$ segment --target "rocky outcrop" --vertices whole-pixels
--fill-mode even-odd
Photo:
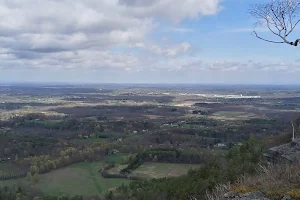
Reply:
[[[282,163],[286,162],[291,163],[299,163],[300,161],[300,139],[297,139],[293,141],[293,142],[278,146],[271,148],[264,154],[268,161],[275,164],[278,163]]]
[[[264,194],[260,192],[251,192],[246,194],[242,194],[229,192],[230,193],[226,193],[224,196],[225,199],[240,200],[272,200],[267,198],[266,198]]]
[[[229,192],[224,195],[224,199],[239,200],[271,200],[273,199],[266,198],[264,194],[261,192],[252,192],[245,194],[241,194],[234,192]],[[284,200],[295,200],[289,196],[290,195],[286,195],[281,199]]]
[[[286,195],[281,199],[284,200],[294,200],[290,195]]]

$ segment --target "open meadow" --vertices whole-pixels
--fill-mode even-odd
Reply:
[[[139,175],[143,177],[152,178],[174,177],[186,174],[189,170],[194,169],[199,169],[201,165],[192,164],[188,164],[166,163],[159,163],[147,162],[142,165],[131,173],[134,175]]]
[[[121,179],[106,179],[102,177],[99,171],[105,164],[102,162],[97,162],[91,163],[87,162],[83,162],[53,171],[49,173],[40,175],[40,181],[34,184],[28,181],[27,178],[12,180],[4,181],[0,181],[0,186],[2,187],[6,185],[28,185],[28,183],[32,187],[41,191],[47,195],[59,195],[66,194],[71,196],[75,194],[85,196],[85,197],[103,194],[110,189],[115,188],[124,184],[129,184],[131,180]]]

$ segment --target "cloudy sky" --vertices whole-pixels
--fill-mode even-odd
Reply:
[[[276,84],[300,84],[300,49],[286,45],[266,43],[255,38],[252,33],[254,22],[247,13],[250,4],[267,1],[268,0],[0,0],[0,82],[82,82],[105,83],[209,83]],[[261,34],[266,36],[265,30],[260,29]],[[296,30],[295,35],[300,32]]]

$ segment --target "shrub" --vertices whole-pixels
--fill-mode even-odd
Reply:
[[[264,192],[266,195],[266,196],[275,200],[281,200],[283,198],[287,191],[287,189],[283,187],[271,187],[273,188],[269,188],[266,190],[265,188]]]
[[[29,171],[27,174],[27,178],[30,183],[32,180],[32,175]]]
[[[247,186],[248,185],[233,185],[235,186],[231,186],[231,190],[239,193],[244,194],[251,192],[255,190],[255,188]]]
[[[297,200],[300,200],[300,189],[296,189],[292,190],[286,193],[289,195],[293,198]]]
[[[32,178],[33,182],[36,183],[40,181],[40,177],[39,174],[36,173]]]

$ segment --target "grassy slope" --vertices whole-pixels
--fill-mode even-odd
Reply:
[[[103,162],[97,162],[93,163],[83,162],[84,163],[75,164],[71,166],[54,171],[47,174],[41,175],[41,179],[40,182],[33,186],[41,190],[46,194],[51,195],[58,195],[62,194],[75,195],[81,195],[85,196],[98,195],[103,193],[112,188],[117,187],[123,184],[127,184],[131,181],[122,179],[104,179],[98,171],[103,165]],[[28,181],[25,179],[20,179],[18,180],[4,181],[0,182],[0,186],[9,185],[16,185],[28,184]]]
[[[40,175],[40,182],[32,186],[49,195],[61,195],[61,194],[89,196],[102,194],[108,190],[119,186],[123,184],[129,184],[130,180],[120,179],[105,179],[100,175],[99,170],[104,164],[103,160],[102,162],[93,162],[95,163],[84,162],[72,165],[68,167],[56,170],[46,174]],[[152,178],[158,178],[172,176],[178,176],[184,174],[186,174],[189,169],[199,167],[200,165],[181,164],[159,163],[145,163],[132,173],[134,174],[138,174],[145,177]],[[110,156],[104,160],[117,163],[117,167],[111,170],[111,172],[119,173],[120,169],[125,167],[127,165],[120,165],[127,154],[120,154],[116,155]],[[0,186],[23,185],[31,184],[26,178],[22,179],[5,181],[0,181]]]

